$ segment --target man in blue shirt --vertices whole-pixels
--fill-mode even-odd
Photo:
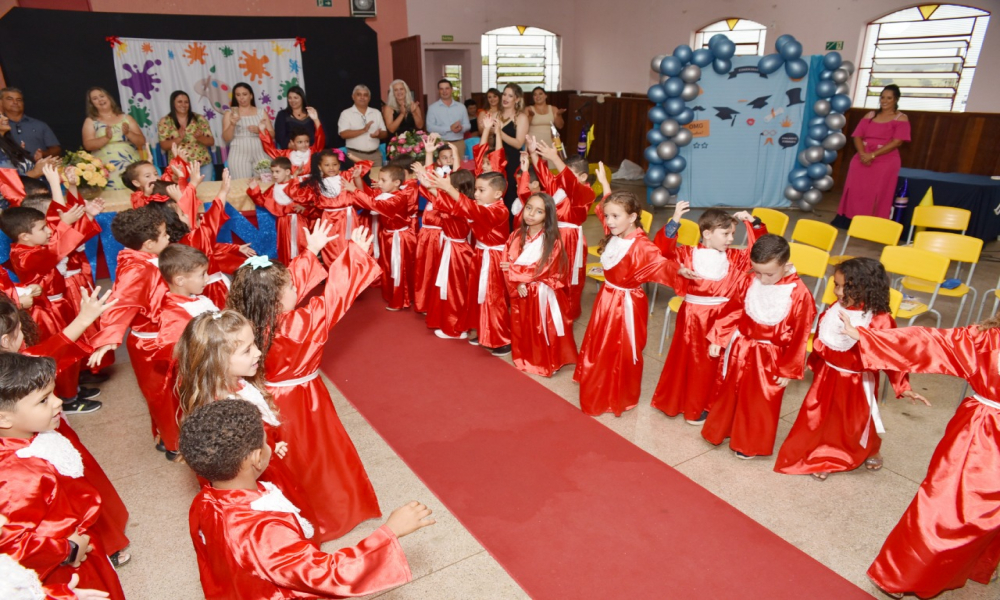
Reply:
[[[48,125],[41,121],[24,115],[24,105],[23,94],[19,89],[8,87],[0,90],[0,108],[9,121],[11,129],[11,134],[15,141],[23,146],[32,158],[36,160],[41,157],[48,156],[57,156],[61,154],[61,148],[58,140]],[[35,154],[40,150],[41,156]]]
[[[455,145],[460,159],[465,155],[464,133],[470,130],[471,126],[465,105],[454,100],[451,82],[445,78],[438,82],[438,88],[440,99],[429,106],[427,112],[426,125],[429,132],[439,134],[443,140]]]

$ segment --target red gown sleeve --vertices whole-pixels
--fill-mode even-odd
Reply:
[[[229,217],[225,212],[225,204],[217,197],[207,212],[205,212],[202,222],[180,241],[185,244],[198,249],[209,257],[213,252],[219,230]]]
[[[568,278],[569,266],[560,239],[554,242],[548,261],[541,269],[537,269],[538,264],[526,265],[518,265],[513,263],[517,256],[512,256],[510,252],[512,245],[520,245],[515,233],[509,240],[507,250],[507,257],[511,264],[506,274],[506,279],[508,283],[508,290],[511,296],[517,295],[517,285],[535,282],[542,283],[553,289],[566,287]]]
[[[642,283],[653,282],[673,288],[678,295],[685,295],[687,290],[687,280],[678,276],[679,264],[675,261],[669,260],[660,255],[659,249],[645,237],[640,234],[635,243],[639,246],[635,249],[638,268],[635,278]]]
[[[190,176],[190,171],[189,164],[184,160],[178,157],[174,157],[170,162],[160,178],[164,181],[177,183],[182,189],[186,189]],[[174,181],[174,175],[173,168],[175,166],[182,170],[182,176],[179,181]],[[135,194],[133,194],[133,207],[135,204]],[[142,195],[141,191],[135,193]]]
[[[148,306],[150,300],[154,295],[156,285],[162,285],[162,278],[155,279],[145,275],[141,269],[127,269],[119,273],[113,288],[112,299],[117,299],[118,303],[104,312],[101,317],[101,328],[88,342],[96,348],[109,344],[120,344],[129,326],[142,309]]]
[[[8,522],[0,531],[0,552],[10,555],[22,566],[35,570],[42,581],[69,556],[70,547],[67,539],[43,536],[36,532],[37,525],[60,515],[49,515],[49,508],[56,495],[60,493],[56,479],[53,475],[23,468],[18,468],[4,471],[4,485],[0,486],[0,514],[6,515]],[[12,457],[7,460],[20,460]]]
[[[180,199],[178,205],[188,217],[189,221],[187,224],[192,230],[196,225],[196,220],[199,213],[200,201],[197,196],[196,188],[193,186],[187,186],[183,191]]]
[[[792,336],[790,341],[781,352],[776,361],[777,376],[792,379],[800,379],[804,377],[805,361],[807,343],[816,314],[815,302],[808,290],[800,281],[793,293],[795,297],[789,316],[785,318],[792,330]]]
[[[9,273],[6,268],[0,267],[0,292],[8,296],[19,308],[20,302],[16,287],[10,277]]]
[[[361,292],[377,279],[382,273],[377,261],[353,242],[348,242],[346,251],[336,258],[330,267],[323,296],[310,298],[307,309],[311,318],[321,318],[327,332],[342,318]]]
[[[526,171],[521,171],[519,176],[517,178],[518,185],[517,190],[517,196],[520,200],[522,204],[526,204],[527,200],[531,196],[530,181],[530,174]]]
[[[52,357],[56,362],[56,368],[57,374],[76,365],[79,361],[89,356],[94,351],[84,344],[70,340],[64,333],[60,332],[56,335],[51,336],[35,345],[25,349],[23,353],[27,355],[39,357]]]
[[[736,286],[729,300],[723,307],[711,330],[707,336],[709,343],[723,347],[727,346],[744,312],[744,302],[746,293],[753,279],[753,275],[746,275]]]
[[[894,391],[897,398],[901,397],[904,392],[911,390],[908,373],[904,371],[884,371]],[[881,313],[874,316],[868,328],[873,331],[880,330],[891,330],[897,327],[895,320],[887,313]]]
[[[269,130],[265,128],[261,128],[259,132],[259,137],[264,151],[270,158],[275,158],[289,154],[289,151],[285,150],[278,150],[275,146],[275,144]]]
[[[540,158],[535,166],[536,173],[541,189],[544,190],[551,195],[558,186],[556,184],[556,176],[553,175],[549,166],[546,160]]]
[[[483,173],[483,161],[486,157],[488,153],[488,145],[479,143],[473,147],[473,155],[474,167],[473,171],[476,177],[477,177]]]
[[[369,173],[373,165],[373,161],[363,160],[353,164],[355,165],[345,172],[341,173],[341,176],[346,180],[353,180],[356,176],[363,177]]]
[[[949,375],[968,379],[981,368],[990,368],[978,364],[976,348],[974,338],[977,334],[976,325],[957,329],[938,329],[923,327],[912,327],[876,330],[859,327],[862,362],[867,369]]]
[[[313,143],[311,147],[311,153],[317,153],[323,150],[326,144],[326,140],[325,133],[321,124],[316,127],[316,130]]]
[[[297,294],[296,303],[301,303],[308,297],[313,289],[327,277],[327,273],[315,255],[308,252],[296,256],[288,266],[293,284],[295,285]]]
[[[284,216],[290,212],[292,205],[285,206],[281,205],[274,201],[270,188],[267,192],[263,192],[258,188],[247,188],[247,195],[254,204],[263,208],[276,217]]]
[[[654,244],[658,247],[663,257],[679,262],[680,258],[676,253],[678,236],[671,237],[667,237],[665,233],[665,228],[661,228],[657,233],[654,240]]]

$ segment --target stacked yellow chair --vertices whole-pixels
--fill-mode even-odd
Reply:
[[[852,237],[877,243],[887,246],[896,246],[901,238],[903,227],[900,223],[887,219],[869,216],[855,216],[852,221],[839,254],[830,258],[830,265],[836,265],[854,257],[845,254],[849,242]]]
[[[790,245],[790,261],[800,276],[816,277],[816,282],[813,288],[812,292],[814,299],[819,293],[820,287],[826,276],[827,267],[830,259],[829,253],[817,248],[792,241]]]
[[[829,224],[814,220],[806,219],[800,219],[795,225],[791,237],[791,241],[800,243],[820,249],[828,253],[832,251],[839,232],[837,228]]]
[[[904,246],[887,246],[883,250],[880,260],[888,273],[910,278],[926,282],[931,292],[931,298],[926,304],[921,302],[912,307],[906,308],[901,307],[898,313],[899,317],[909,319],[908,324],[912,324],[917,317],[925,313],[930,313],[936,316],[936,327],[940,327],[941,313],[933,308],[941,289],[941,284],[945,281],[950,264],[948,258],[932,252],[916,248]]]
[[[914,248],[927,251],[947,258],[957,264],[955,276],[959,276],[962,263],[970,263],[970,268],[965,282],[952,289],[944,288],[939,289],[939,296],[962,298],[952,327],[958,327],[967,297],[971,291],[972,297],[969,313],[970,321],[972,316],[972,311],[978,297],[978,291],[971,285],[976,266],[980,258],[983,243],[981,239],[954,233],[924,231],[916,234]],[[901,282],[903,288],[924,293],[934,293],[934,283],[913,277],[904,277]]]
[[[927,227],[959,232],[964,235],[968,228],[971,218],[971,211],[953,207],[929,205],[931,206],[919,206],[915,207],[912,215],[910,228],[908,233],[907,244],[912,244],[916,227]]]

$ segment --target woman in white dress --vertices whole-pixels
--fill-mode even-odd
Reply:
[[[264,110],[256,107],[253,89],[247,84],[242,82],[236,84],[233,88],[231,107],[224,115],[223,130],[223,140],[229,144],[227,163],[232,179],[251,178],[255,173],[255,167],[261,160],[270,160],[263,147],[258,135],[261,130],[267,130],[274,136],[273,125]]]

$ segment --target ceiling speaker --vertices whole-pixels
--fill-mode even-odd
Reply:
[[[351,17],[370,18],[376,17],[376,4],[375,0],[350,0],[351,13]]]

